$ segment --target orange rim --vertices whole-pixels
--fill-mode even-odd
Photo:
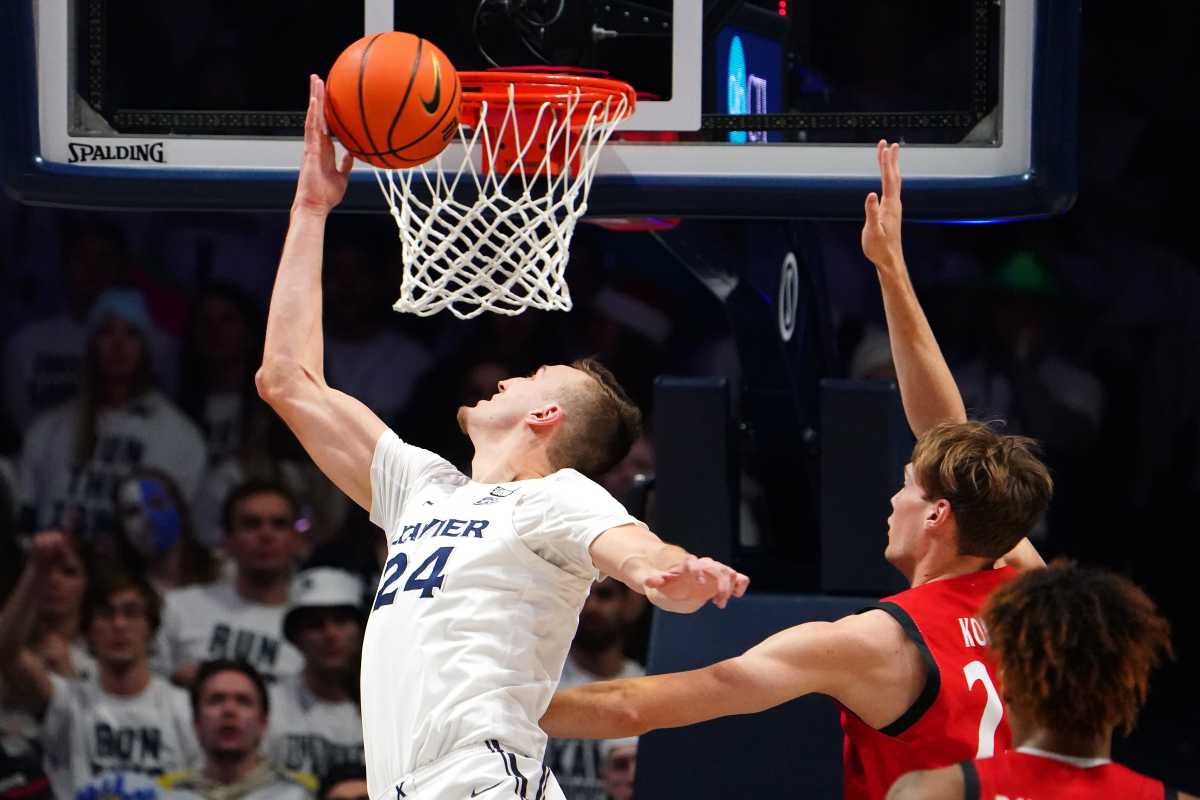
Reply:
[[[564,106],[577,95],[580,101],[573,116],[573,124],[585,123],[595,102],[625,98],[627,104],[621,117],[626,118],[633,113],[636,105],[636,93],[632,86],[622,81],[594,76],[551,72],[515,71],[487,71],[459,72],[462,88],[462,115],[464,123],[470,125],[477,121],[481,104],[500,105],[509,103],[509,85],[513,87],[512,106],[521,112],[539,108],[547,102]]]

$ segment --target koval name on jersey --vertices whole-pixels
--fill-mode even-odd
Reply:
[[[400,544],[428,537],[440,536],[447,537],[468,537],[483,538],[483,531],[490,525],[488,520],[439,519],[435,518],[426,522],[420,522],[404,526],[398,536],[390,544]]]
[[[67,163],[80,163],[100,161],[134,161],[164,163],[164,142],[157,142],[130,144],[95,144],[71,142],[68,144],[70,155]]]

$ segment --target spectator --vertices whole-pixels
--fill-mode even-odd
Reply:
[[[649,524],[652,522],[642,495],[636,493],[635,489],[644,492],[641,483],[654,477],[656,460],[653,442],[650,436],[643,432],[631,447],[629,453],[611,470],[600,478],[600,482],[615,498]]]
[[[39,412],[67,401],[79,391],[88,336],[88,314],[97,298],[119,280],[128,263],[128,254],[124,235],[118,227],[97,218],[86,218],[64,224],[61,269],[67,309],[61,314],[29,324],[13,333],[4,350],[5,411],[10,422],[18,431],[27,429]]]
[[[644,668],[624,655],[625,636],[627,631],[644,611],[645,599],[615,579],[605,578],[594,583],[580,615],[578,628],[565,664],[559,686],[563,689],[603,680],[644,675]],[[568,800],[606,800],[602,752],[603,741],[594,740],[566,740],[553,738],[548,741],[545,761],[557,778]]]
[[[306,773],[320,780],[331,768],[347,763],[364,765],[362,722],[357,702],[358,662],[366,619],[362,609],[363,585],[359,578],[340,569],[314,568],[299,574],[293,585],[292,606],[284,620],[284,634],[305,656],[303,672],[283,678],[270,688],[272,712],[265,751],[272,762],[292,772]]]
[[[40,415],[26,438],[21,467],[21,498],[30,528],[58,527],[86,536],[112,529],[114,485],[135,466],[155,466],[170,475],[188,498],[196,492],[205,463],[205,448],[198,430],[156,389],[151,368],[150,345],[153,327],[141,295],[131,290],[109,290],[97,300],[89,319],[90,335],[83,389],[77,400]]]
[[[89,573],[95,560],[91,548],[76,536],[62,536],[63,544],[56,557],[41,567],[30,558],[16,586],[31,580],[34,594],[28,615],[19,615],[0,635],[10,637],[34,656],[48,671],[68,679],[93,680],[97,672],[96,662],[88,649],[83,630],[84,603],[89,587]],[[36,580],[25,575],[36,573],[42,577]]]
[[[424,346],[390,327],[391,297],[397,293],[398,281],[390,273],[394,255],[390,247],[373,247],[368,243],[395,235],[382,230],[367,229],[343,220],[331,223],[327,243],[327,268],[322,271],[325,318],[324,360],[327,380],[330,385],[362,401],[381,418],[393,424],[408,405],[420,380],[433,364],[432,356]]]
[[[632,800],[634,793],[634,782],[636,770],[637,740],[636,736],[621,739],[603,740],[600,745],[602,764],[602,781],[605,792],[611,800]]]
[[[215,550],[223,545],[224,532],[222,513],[225,499],[238,486],[251,480],[275,482],[286,486],[299,505],[299,524],[308,544],[314,547],[333,538],[343,525],[350,507],[344,495],[330,482],[309,459],[285,424],[272,412],[264,421],[263,430],[256,423],[253,435],[244,440],[235,457],[228,458],[209,469],[202,482],[200,491],[193,505],[193,527],[201,544]]]
[[[1099,380],[1065,354],[1051,323],[1062,315],[1056,301],[1057,285],[1039,256],[1030,252],[1018,252],[1007,258],[991,280],[996,293],[990,304],[991,316],[983,354],[957,367],[954,374],[968,409],[977,417],[1007,419],[1010,431],[1039,438],[1052,458],[1057,453],[1074,453],[1094,440],[1101,424],[1105,402],[1105,393]]]
[[[50,784],[43,768],[42,753],[38,739],[39,725],[33,715],[11,705],[7,683],[0,674],[0,800],[53,800]],[[22,558],[17,542],[11,531],[0,522],[0,603],[7,601],[10,590],[15,588],[19,581]]]
[[[283,638],[283,620],[289,600],[290,587],[300,536],[296,529],[297,506],[290,492],[279,483],[248,482],[234,489],[225,503],[225,549],[236,567],[232,580],[177,589],[166,594],[164,618],[156,653],[155,668],[182,685],[191,685],[201,661],[234,658],[245,662],[269,679],[298,672],[302,665],[302,655]]]
[[[254,374],[263,346],[262,316],[253,300],[237,288],[224,284],[213,284],[203,289],[195,302],[184,346],[179,402],[182,409],[201,429],[205,437],[210,464],[216,464],[228,457],[236,456],[244,443],[257,443],[265,434],[265,425],[268,408],[259,400],[254,384]]]
[[[316,800],[369,800],[365,767],[359,764],[344,764],[332,769],[321,782]]]
[[[188,585],[210,583],[217,578],[217,563],[211,552],[197,543],[192,534],[187,506],[175,484],[165,473],[149,468],[139,468],[117,484],[115,504],[117,510],[114,543],[119,558],[135,573],[145,575],[160,593]]]
[[[186,767],[198,754],[185,694],[149,672],[148,649],[159,621],[160,600],[145,579],[116,574],[97,580],[89,592],[83,626],[98,663],[97,680],[71,680],[49,672],[43,662],[20,646],[20,621],[30,615],[37,596],[36,583],[47,579],[54,564],[70,556],[65,536],[55,531],[37,534],[30,565],[5,607],[0,632],[0,666],[15,700],[42,722],[41,741],[50,780],[57,797],[72,797],[92,783],[111,780],[114,775],[126,773],[153,775]]]
[[[312,791],[294,776],[289,775],[271,764],[260,751],[269,718],[270,704],[264,677],[242,661],[217,660],[206,662],[199,668],[190,694],[196,734],[205,757],[201,767],[163,776],[161,783],[173,800],[312,800]]]

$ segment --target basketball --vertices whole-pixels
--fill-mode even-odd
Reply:
[[[427,40],[405,32],[385,32],[361,38],[345,49],[333,64],[326,82],[326,117],[330,130],[354,157],[380,168],[409,168],[428,161],[437,156],[457,133],[462,89],[456,70],[441,50]]]

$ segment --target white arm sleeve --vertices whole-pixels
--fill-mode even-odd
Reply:
[[[371,481],[372,497],[370,520],[385,531],[391,531],[399,522],[410,497],[423,486],[434,481],[443,481],[460,484],[469,480],[451,464],[437,454],[405,443],[392,430],[388,429],[379,438],[373,456],[371,467]]]
[[[514,508],[513,523],[517,534],[527,546],[548,562],[582,579],[596,580],[599,574],[591,558],[590,545],[602,533],[612,528],[630,524],[643,524],[630,515],[623,506],[602,487],[574,470],[564,468],[545,479],[538,488],[522,497]]]

